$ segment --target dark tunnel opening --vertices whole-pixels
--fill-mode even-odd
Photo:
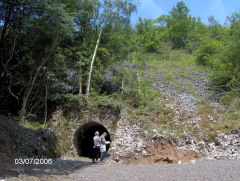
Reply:
[[[110,141],[110,135],[106,128],[102,125],[99,123],[92,121],[91,121],[79,127],[75,133],[74,134],[74,145],[77,151],[79,156],[82,156],[92,158],[93,152],[93,137],[95,136],[95,132],[98,131],[99,131],[101,137],[101,135],[104,131],[105,132],[107,133],[106,140],[109,141]],[[107,145],[107,150],[109,149],[110,145]]]

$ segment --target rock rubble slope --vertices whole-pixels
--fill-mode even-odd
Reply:
[[[115,137],[111,151],[113,155],[113,160],[119,162],[123,158],[129,158],[131,157],[137,159],[141,156],[147,156],[150,154],[148,148],[149,143],[153,142],[156,138],[167,140],[174,146],[181,150],[192,150],[200,155],[204,158],[213,159],[240,159],[240,133],[230,134],[221,133],[219,130],[213,142],[205,134],[201,125],[203,121],[202,116],[197,109],[207,101],[213,110],[213,115],[209,114],[207,118],[210,124],[215,124],[218,120],[221,114],[226,111],[225,107],[221,105],[216,95],[214,96],[213,91],[208,85],[210,81],[209,74],[211,73],[201,71],[197,69],[192,69],[190,68],[186,71],[184,76],[173,76],[172,81],[166,81],[163,73],[159,72],[157,77],[155,78],[147,73],[147,77],[153,80],[153,87],[164,95],[163,104],[174,112],[174,117],[171,124],[174,124],[182,126],[182,135],[178,136],[174,130],[161,130],[157,128],[152,130],[149,134],[153,135],[152,140],[145,141],[147,140],[142,139],[141,135],[147,135],[149,130],[145,130],[141,125],[141,123],[137,124],[131,124],[126,115],[122,114],[117,126]],[[193,136],[188,130],[196,129],[198,136]]]

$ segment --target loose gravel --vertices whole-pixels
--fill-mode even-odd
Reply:
[[[60,179],[65,181],[69,180],[94,181],[105,181],[109,180],[114,181],[166,181],[204,181],[208,180],[215,181],[240,181],[240,160],[203,160],[194,164],[184,164],[174,165],[166,164],[144,165],[134,165],[112,164],[103,164],[99,163],[95,165],[92,165],[83,169],[78,170],[72,174],[71,174]]]

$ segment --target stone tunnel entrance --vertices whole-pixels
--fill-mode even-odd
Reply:
[[[93,152],[93,137],[95,136],[95,132],[98,131],[99,131],[101,137],[101,135],[104,131],[105,132],[107,133],[106,140],[109,141],[110,141],[110,135],[108,131],[104,126],[99,123],[92,121],[87,123],[86,123],[78,128],[74,134],[74,145],[77,151],[79,156],[82,156],[92,158]],[[109,145],[107,145],[107,150],[109,149]]]

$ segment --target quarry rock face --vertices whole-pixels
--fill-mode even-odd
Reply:
[[[198,140],[191,135],[185,134],[185,138],[181,138],[171,133],[170,136],[166,136],[159,133],[156,129],[152,131],[153,136],[151,140],[147,140],[140,137],[140,133],[144,132],[140,124],[127,125],[125,119],[120,119],[118,123],[113,143],[111,145],[110,151],[112,155],[112,159],[117,162],[121,162],[122,160],[131,159],[133,158],[137,160],[142,157],[151,158],[152,152],[150,148],[155,142],[162,141],[165,143],[169,143],[172,147],[176,148],[176,152],[178,152],[178,157],[181,157],[181,155],[185,155],[187,160],[192,163],[193,161],[187,159],[188,153],[189,151],[193,151],[194,155],[190,154],[190,158],[195,159],[200,159],[200,157],[203,159],[240,159],[240,136],[236,134],[232,134],[218,133],[217,137],[215,142],[211,142]],[[160,153],[159,157],[160,158],[156,157],[154,162],[157,163],[161,161],[169,163],[175,163],[182,162],[183,158],[180,160],[173,157],[169,157],[169,154],[162,157]],[[157,147],[153,149],[164,150],[168,148],[163,146],[162,148]],[[186,151],[182,154],[181,151]],[[169,147],[168,150],[169,153]]]
[[[211,142],[207,136],[205,136],[201,126],[202,118],[197,109],[203,102],[208,102],[213,109],[214,114],[222,113],[227,111],[226,108],[219,103],[219,98],[217,95],[213,95],[208,85],[210,81],[206,72],[202,72],[198,70],[190,69],[187,73],[189,76],[182,77],[180,76],[176,78],[179,83],[180,88],[177,89],[173,83],[164,81],[164,75],[160,73],[153,82],[153,87],[165,95],[164,105],[169,108],[174,112],[174,117],[171,124],[182,125],[182,136],[178,136],[173,130],[165,130],[161,132],[160,130],[154,129],[149,134],[154,136],[149,140],[143,139],[142,135],[147,135],[143,132],[149,132],[150,130],[143,129],[140,122],[136,124],[130,124],[131,120],[128,119],[126,115],[121,114],[120,119],[118,122],[115,137],[111,149],[113,159],[119,162],[121,158],[126,159],[133,158],[138,159],[142,156],[148,157],[150,154],[148,148],[150,142],[154,143],[154,140],[163,140],[171,143],[171,145],[181,150],[191,150],[207,159],[240,159],[240,147],[239,143],[240,133],[240,129],[236,129],[236,131],[231,134],[227,134],[219,132],[217,134],[214,142]],[[184,129],[192,129],[194,126],[202,138],[200,139],[184,131]],[[213,115],[209,114],[207,118],[211,124],[215,124],[218,120]],[[152,75],[146,75],[147,78],[153,79]],[[192,87],[191,91],[188,90]]]
[[[120,119],[117,124],[117,128],[115,134],[114,140],[111,145],[110,151],[112,154],[113,159],[120,158],[128,158],[132,157],[135,153],[140,154],[144,149],[145,145],[143,141],[139,136],[142,130],[140,124],[129,124],[129,121],[126,116],[126,112],[122,111],[120,115]]]

